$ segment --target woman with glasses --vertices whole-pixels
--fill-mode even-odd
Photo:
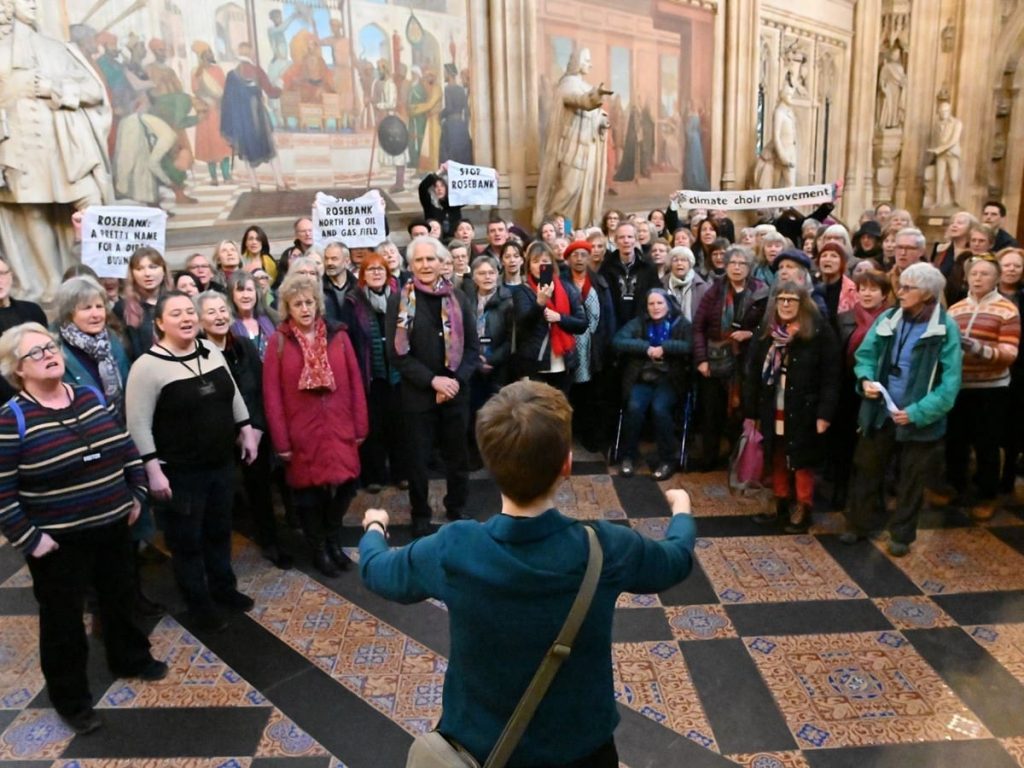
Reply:
[[[52,705],[73,730],[81,735],[98,729],[102,723],[94,709],[86,672],[88,644],[83,623],[85,587],[95,587],[108,666],[113,676],[159,680],[167,675],[167,666],[150,655],[148,637],[133,624],[134,585],[130,525],[137,520],[146,491],[145,473],[134,443],[98,389],[64,383],[64,359],[54,339],[41,324],[27,323],[10,328],[0,339],[0,372],[19,393],[0,410],[0,529],[8,541],[25,555],[39,606],[39,658]]]
[[[776,508],[774,513],[755,516],[755,522],[771,524],[782,520],[788,533],[804,533],[810,525],[814,496],[814,471],[822,454],[823,436],[833,420],[839,392],[841,365],[837,341],[826,319],[821,316],[806,287],[795,282],[783,281],[777,284],[758,339],[748,357],[744,394],[745,415],[757,422],[762,435],[766,474],[770,476]]]
[[[216,282],[214,270],[208,258],[204,255],[200,253],[194,253],[185,261],[185,270],[196,278],[199,284],[199,291],[213,290],[224,291],[224,286]]]
[[[369,431],[359,450],[361,466],[361,483],[368,492],[377,493],[390,482],[401,487],[407,486],[404,461],[402,422],[399,392],[399,374],[393,367],[386,353],[385,334],[385,316],[388,298],[398,290],[398,281],[390,275],[384,256],[371,252],[360,265],[356,287],[346,295],[343,319],[347,327],[361,374],[368,407]]]
[[[1017,358],[1020,338],[1020,316],[1016,305],[997,291],[1001,271],[999,263],[990,253],[970,260],[967,264],[968,297],[948,308],[949,315],[959,326],[963,353],[962,385],[949,419],[946,453],[947,478],[963,502],[967,491],[970,452],[973,447],[976,461],[975,483],[977,504],[972,508],[972,516],[980,521],[992,517],[1000,476],[1000,438],[1002,425],[1008,414],[1011,368]]]
[[[900,274],[898,306],[883,313],[871,327],[855,354],[854,374],[864,398],[858,419],[860,434],[855,453],[846,530],[839,539],[849,545],[865,537],[879,535],[887,526],[890,533],[888,551],[897,558],[906,555],[915,538],[926,480],[935,471],[937,456],[946,428],[946,417],[954,403],[961,384],[962,356],[958,325],[939,304],[946,283],[943,274],[931,264],[913,263]],[[897,463],[897,503],[891,516],[885,504],[884,485],[888,467]],[[890,397],[883,398],[882,387]]]
[[[726,250],[726,276],[712,283],[697,308],[693,323],[693,361],[700,376],[698,386],[701,407],[703,440],[701,470],[710,471],[719,465],[721,438],[726,431],[731,445],[739,433],[742,365],[749,343],[763,316],[769,289],[760,281],[751,277],[754,255],[747,247],[735,245]]]

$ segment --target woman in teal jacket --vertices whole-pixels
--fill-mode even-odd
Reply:
[[[938,302],[945,286],[945,277],[934,266],[918,262],[900,273],[898,293],[899,306],[882,314],[869,331],[856,353],[854,372],[863,400],[859,417],[861,436],[854,457],[854,478],[848,514],[848,529],[840,539],[850,545],[860,538],[880,532],[886,525],[883,486],[887,467],[897,451],[901,454],[896,509],[888,523],[890,533],[889,550],[893,556],[905,556],[916,536],[917,521],[923,502],[923,492],[928,474],[937,470],[938,451],[946,430],[946,416],[952,408],[960,388],[962,354],[958,327]],[[892,407],[884,400],[881,387],[890,395]]]

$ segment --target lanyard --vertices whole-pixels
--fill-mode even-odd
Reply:
[[[181,358],[177,356],[161,344],[154,344],[165,352],[173,359],[185,367],[193,377],[198,377],[201,382],[205,384],[205,380],[203,374],[201,364],[202,355],[199,353],[198,342],[196,345],[196,357],[198,372],[194,370]]]
[[[890,374],[898,377],[902,376],[902,372],[899,362],[902,357],[902,353],[909,339],[912,329],[912,324],[905,320],[900,323],[900,329],[895,349],[895,353],[890,372]]]

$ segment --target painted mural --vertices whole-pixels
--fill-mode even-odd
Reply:
[[[572,52],[587,48],[593,65],[587,79],[615,93],[605,99],[611,138],[607,143],[607,191],[604,208],[626,207],[631,200],[649,200],[660,191],[666,196],[679,188],[710,189],[711,109],[714,51],[714,13],[671,0],[636,3],[606,2],[602,0],[538,0],[538,84],[541,144],[544,140],[554,86],[564,74]],[[599,26],[593,23],[596,11],[602,17]]]
[[[170,228],[209,226],[246,216],[292,216],[302,190],[360,190],[373,185],[387,191],[400,208],[415,203],[418,178],[448,160],[473,161],[469,91],[470,51],[467,27],[467,0],[136,0],[60,0],[41,6],[41,27],[76,44],[106,85],[114,121],[107,140],[117,197],[163,207],[172,214]]]

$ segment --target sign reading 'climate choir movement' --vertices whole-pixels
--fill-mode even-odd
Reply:
[[[130,206],[92,206],[85,210],[82,229],[82,263],[92,268],[98,276],[123,279],[127,277],[130,257],[137,248],[144,246],[153,247],[163,255],[165,248],[165,238],[167,218],[166,212],[157,208]]]
[[[678,202],[681,207],[735,210],[785,208],[811,204],[819,204],[833,202],[835,198],[835,184],[821,184],[812,186],[736,191],[709,191],[683,190],[678,193]]]
[[[331,242],[340,242],[350,248],[374,248],[386,238],[385,219],[386,204],[379,191],[374,189],[358,198],[351,200],[340,199],[321,192],[317,193],[313,209],[314,244],[320,251]]]

